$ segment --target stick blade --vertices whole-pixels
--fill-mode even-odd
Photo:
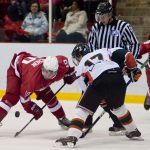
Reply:
[[[13,136],[16,137],[18,136],[20,132],[15,132],[17,133]]]

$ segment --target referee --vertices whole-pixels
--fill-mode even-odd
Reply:
[[[102,2],[104,3],[100,3],[97,7],[95,15],[96,23],[92,26],[92,30],[89,35],[88,42],[91,50],[93,51],[97,49],[104,48],[112,48],[117,47],[128,48],[133,54],[136,59],[139,51],[139,43],[130,24],[124,21],[120,20],[118,20],[113,16],[112,11],[112,7],[110,3],[108,2]]]
[[[127,49],[132,52],[135,58],[137,58],[139,51],[139,45],[140,45],[136,37],[130,24],[126,22],[121,20],[117,20],[113,15],[112,11],[112,5],[108,2],[100,2],[97,7],[95,15],[96,22],[92,27],[92,29],[89,35],[88,42],[91,51],[94,51],[98,49],[104,48],[108,48],[121,47]],[[112,127],[109,128],[110,134],[111,135],[119,135],[125,132],[123,127],[119,121],[118,120],[116,116],[112,114],[108,106],[107,108],[104,108],[106,112],[108,112],[111,118],[114,123]],[[92,122],[92,118],[93,117],[89,116],[85,124],[87,126],[89,126]]]

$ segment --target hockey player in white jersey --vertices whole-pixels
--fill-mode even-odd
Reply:
[[[84,92],[79,102],[76,107],[76,112],[74,117],[71,122],[68,132],[67,137],[56,140],[56,144],[64,146],[73,147],[75,146],[78,140],[82,134],[82,130],[84,126],[85,121],[88,115],[93,115],[101,103],[109,106],[111,110],[117,117],[126,130],[126,136],[130,139],[141,139],[141,133],[137,128],[132,118],[130,111],[126,107],[124,103],[125,96],[126,92],[126,83],[123,77],[122,71],[117,63],[115,63],[121,60],[123,61],[119,63],[125,63],[127,72],[129,76],[133,81],[137,81],[141,75],[140,69],[136,67],[136,62],[131,52],[126,51],[121,48],[106,49],[102,49],[95,51],[91,53],[87,44],[77,44],[74,49],[72,53],[73,61],[76,66],[77,76],[81,76],[78,80],[81,87]],[[86,79],[88,82],[88,86],[84,84]],[[111,57],[117,61],[115,62],[110,60]]]

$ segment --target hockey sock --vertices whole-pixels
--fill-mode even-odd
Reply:
[[[63,109],[61,104],[60,103],[57,99],[52,99],[54,100],[51,100],[48,106],[48,107],[50,111],[57,119],[62,118],[65,116],[65,113]]]
[[[119,120],[126,129],[128,132],[134,131],[137,127],[136,126],[129,111],[128,111],[124,105],[123,105],[117,109],[113,110],[113,113],[117,116]]]
[[[8,113],[8,112],[10,109],[10,108],[7,104],[2,101],[0,101],[0,122],[3,120]]]
[[[89,114],[88,112],[83,110],[83,109],[80,108],[76,108],[76,113],[74,117],[71,122],[71,125],[69,127],[68,136],[75,136],[78,140],[82,134],[82,130],[84,126],[85,121]]]

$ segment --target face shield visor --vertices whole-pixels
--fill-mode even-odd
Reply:
[[[57,75],[57,71],[53,72],[55,71],[47,70],[45,69],[43,65],[42,70],[42,74],[44,78],[44,79],[49,80],[47,79],[52,79]]]
[[[103,22],[100,20],[104,19],[107,19],[107,17],[109,21],[112,16],[112,12],[101,14],[96,12],[95,14],[95,18],[96,22],[100,22],[98,23]]]

